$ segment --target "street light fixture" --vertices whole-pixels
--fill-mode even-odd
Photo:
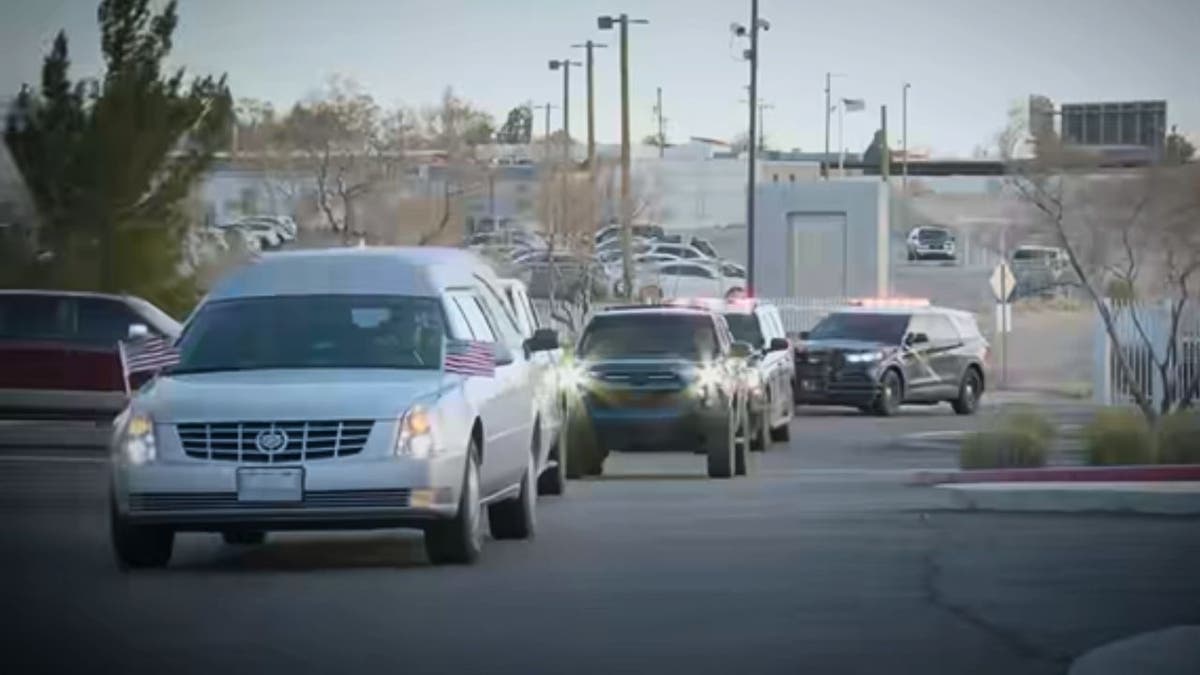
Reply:
[[[633,19],[624,14],[617,16],[600,16],[597,20],[598,29],[611,30],[619,23],[620,39],[621,118],[621,237],[624,287],[627,296],[633,292],[632,237],[631,227],[632,213],[630,190],[630,133],[629,108],[628,28],[629,24],[649,24],[647,19]]]

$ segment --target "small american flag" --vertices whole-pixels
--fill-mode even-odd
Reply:
[[[142,339],[118,342],[123,374],[128,392],[130,388],[130,376],[139,373],[154,373],[165,367],[177,364],[179,360],[179,352],[168,339],[161,337],[148,337]]]
[[[495,372],[495,357],[492,343],[463,340],[447,340],[444,362],[444,372],[473,376],[480,376],[493,377]]]

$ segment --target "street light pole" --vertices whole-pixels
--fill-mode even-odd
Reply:
[[[571,140],[569,128],[569,104],[570,80],[569,75],[571,66],[581,66],[581,62],[574,62],[567,59],[562,60],[553,60],[549,61],[549,69],[554,70],[563,69],[563,101],[562,105],[563,117],[563,147],[564,161],[569,162],[570,158]]]
[[[825,125],[824,146],[824,155],[822,159],[821,171],[823,179],[828,179],[828,163],[830,134],[831,88],[831,82],[832,74],[827,71],[825,75],[825,110],[824,121]]]
[[[629,78],[628,53],[628,27],[630,23],[639,24],[648,24],[646,19],[632,19],[626,14],[621,14],[617,17],[609,16],[598,17],[598,28],[602,30],[612,29],[614,24],[619,23],[620,46],[621,130],[621,234],[624,290],[628,298],[633,292],[632,240],[632,214],[630,173]]]
[[[902,193],[907,196],[908,159],[907,116],[907,103],[908,91],[912,84],[906,82],[903,86],[902,91],[902,150],[903,154],[902,169]]]
[[[593,48],[606,48],[607,45],[589,40],[584,43],[572,45],[573,48],[584,48],[586,53],[587,101],[587,164],[590,170],[594,168],[595,154],[594,113],[594,99],[593,68],[594,64],[593,53]]]

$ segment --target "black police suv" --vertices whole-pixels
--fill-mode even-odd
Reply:
[[[979,331],[973,316],[965,312],[935,307],[912,308],[853,308],[829,314],[809,332],[801,333],[801,342],[795,349],[795,397],[798,404],[847,405],[883,416],[894,415],[901,404],[933,404],[944,401],[951,403],[956,414],[974,413],[986,386],[986,363],[989,347]]]

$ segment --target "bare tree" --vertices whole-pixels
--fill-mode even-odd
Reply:
[[[1063,144],[1051,131],[1031,135],[1027,122],[1014,110],[1007,128],[998,137],[1000,152],[1008,164],[1007,186],[1041,215],[1034,227],[1048,234],[1066,252],[1069,264],[1098,312],[1112,345],[1117,374],[1146,418],[1152,421],[1176,408],[1190,404],[1200,387],[1200,373],[1189,382],[1180,381],[1182,359],[1180,327],[1200,284],[1200,165],[1154,166],[1135,169],[1105,170],[1094,156]],[[1163,303],[1168,313],[1169,329],[1159,342],[1147,330],[1135,303],[1113,303],[1108,289],[1115,286],[1127,290],[1126,299]],[[1130,362],[1132,353],[1148,354],[1163,385],[1156,401],[1153,385],[1136,378]],[[1128,311],[1138,337],[1131,341],[1118,328],[1120,313]]]

